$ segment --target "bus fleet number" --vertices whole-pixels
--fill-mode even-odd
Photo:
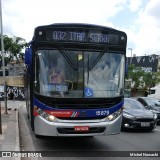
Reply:
[[[109,111],[103,110],[101,111],[96,111],[96,115],[99,115],[104,116],[109,115]]]

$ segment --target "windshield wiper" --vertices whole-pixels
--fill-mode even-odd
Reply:
[[[67,61],[70,65],[75,71],[78,70],[78,67],[75,63],[70,57],[69,55],[64,48],[60,45],[59,46],[60,51],[63,56]]]
[[[89,53],[88,55],[87,59],[88,57],[87,63],[88,61],[87,66],[87,85],[89,82]]]
[[[92,70],[97,63],[102,57],[104,54],[106,50],[106,46],[102,51],[93,62],[89,67],[89,70]]]

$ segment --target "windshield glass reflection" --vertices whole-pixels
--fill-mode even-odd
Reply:
[[[86,97],[90,98],[101,97],[114,97],[118,96],[123,95],[124,89],[123,91],[124,85],[124,55],[112,53],[104,52],[105,53],[98,52],[78,51],[70,50],[66,50],[62,49],[56,50],[37,50],[35,60],[35,78],[34,82],[35,86],[35,92],[42,95],[60,98],[73,98],[71,97],[78,98],[82,98]]]

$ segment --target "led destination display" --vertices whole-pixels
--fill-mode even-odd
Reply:
[[[85,32],[69,32],[57,31],[53,31],[53,40],[58,41],[66,41],[81,42],[87,42],[102,43],[109,43],[111,35],[98,33],[88,33],[88,34]]]
[[[76,30],[64,30],[52,29],[54,30],[48,29],[50,30],[37,31],[36,36],[36,40],[39,41],[45,41],[62,42],[73,42],[87,43],[112,44],[121,44],[126,42],[126,36],[122,34],[119,34],[110,32],[106,32],[90,30],[82,30],[84,31]]]

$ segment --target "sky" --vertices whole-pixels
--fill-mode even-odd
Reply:
[[[34,28],[40,25],[46,25],[56,23],[85,23],[101,25],[110,27],[126,32],[128,39],[126,52],[128,57],[132,55],[140,56],[149,55],[153,54],[160,55],[160,0],[1,0],[2,8],[3,30],[3,34],[10,36],[15,36],[24,38],[28,42],[32,39],[34,30]]]

